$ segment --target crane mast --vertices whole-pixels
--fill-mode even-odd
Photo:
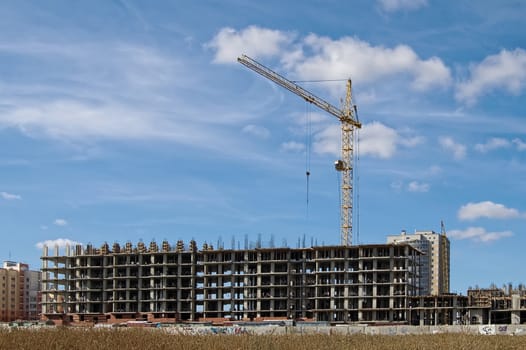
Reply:
[[[303,98],[308,102],[313,104],[339,119],[341,123],[341,159],[335,162],[335,166],[336,170],[342,173],[341,190],[340,217],[340,226],[341,244],[346,246],[352,244],[353,210],[353,170],[354,132],[355,128],[361,128],[361,124],[357,118],[356,107],[352,103],[352,91],[351,80],[347,80],[347,89],[345,101],[343,109],[339,109],[328,102],[308,91],[298,85],[259,63],[246,55],[241,55],[237,61],[250,69]]]

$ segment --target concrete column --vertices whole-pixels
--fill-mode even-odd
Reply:
[[[520,295],[518,294],[512,294],[511,297],[512,298],[512,302],[511,306],[513,311],[511,313],[511,324],[520,324],[521,319],[520,318]]]

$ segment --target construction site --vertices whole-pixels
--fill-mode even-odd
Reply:
[[[320,324],[418,325],[422,326],[500,324],[521,324],[526,322],[526,289],[522,287],[507,290],[497,289],[469,289],[466,295],[448,293],[436,294],[421,294],[426,289],[420,273],[425,267],[422,263],[422,252],[407,243],[351,246],[325,246],[305,248],[261,248],[234,250],[214,249],[206,245],[199,249],[193,240],[187,246],[180,240],[173,247],[166,240],[159,246],[152,241],[148,246],[141,242],[135,246],[128,242],[122,247],[116,242],[111,248],[105,243],[99,248],[77,245],[60,251],[59,247],[44,247],[42,259],[42,318],[58,324],[92,325],[97,323],[120,324],[129,322],[162,323],[194,323],[229,324],[233,322],[312,322]]]
[[[386,244],[353,245],[353,171],[355,131],[361,127],[352,98],[351,81],[347,80],[347,89],[342,109],[338,108],[246,56],[237,59],[243,65],[297,95],[341,121],[341,158],[334,163],[336,171],[341,174],[340,196],[340,245],[290,248],[260,247],[237,249],[212,248],[205,243],[200,250],[194,240],[186,244],[181,240],[172,245],[166,240],[159,245],[154,241],[149,243],[103,244],[97,248],[90,244],[67,246],[63,252],[57,246],[44,246],[42,257],[42,318],[58,324],[89,324],[135,322],[184,323],[207,322],[214,324],[225,324],[233,322],[314,322],[327,324],[408,325],[479,324],[497,320],[517,324],[526,321],[526,296],[522,292],[507,296],[490,295],[488,304],[487,291],[472,292],[468,297],[449,293],[450,267],[450,249],[444,226],[439,234],[431,231],[389,236]],[[307,183],[310,172],[306,169]]]

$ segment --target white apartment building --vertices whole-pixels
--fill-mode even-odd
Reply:
[[[450,243],[445,232],[439,233],[432,231],[417,231],[413,234],[409,234],[404,230],[400,234],[387,236],[387,244],[396,243],[408,243],[425,254],[420,259],[421,265],[420,274],[421,278],[420,295],[440,295],[449,293],[450,283]]]

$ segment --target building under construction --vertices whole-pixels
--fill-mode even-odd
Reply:
[[[305,248],[214,249],[205,245],[200,250],[193,240],[186,248],[181,240],[172,246],[165,240],[160,246],[152,241],[148,246],[141,242],[135,246],[129,242],[122,247],[116,243],[110,248],[107,243],[96,249],[92,245],[67,247],[62,253],[58,247],[44,247],[42,259],[42,317],[57,322],[123,322],[129,320],[144,320],[166,322],[297,320],[323,321],[333,323],[409,323],[411,299],[419,294],[419,273],[421,252],[407,243],[348,246],[324,246]]]
[[[526,289],[522,284],[518,288],[514,288],[510,285],[506,288],[500,289],[495,287],[486,289],[469,289],[467,293],[468,297],[468,306],[470,321],[473,324],[520,324],[526,322]]]

